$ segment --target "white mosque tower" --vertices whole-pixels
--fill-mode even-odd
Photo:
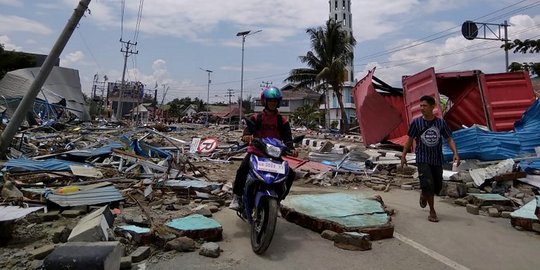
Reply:
[[[351,0],[330,0],[329,3],[330,14],[330,18],[332,18],[337,22],[342,22],[342,29],[351,35],[353,37],[352,23]],[[354,80],[354,70],[353,63],[352,59],[346,68],[347,72],[347,76],[345,81],[352,83]]]

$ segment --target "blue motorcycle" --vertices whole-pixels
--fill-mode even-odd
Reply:
[[[237,213],[239,217],[251,225],[251,240],[252,250],[259,255],[265,252],[271,243],[276,226],[279,203],[283,198],[287,191],[286,181],[290,169],[287,161],[281,158],[290,150],[283,142],[278,139],[272,138],[254,138],[251,143],[265,155],[263,156],[252,155],[250,159],[250,170],[246,182],[241,203]],[[253,124],[247,118],[248,130]],[[302,140],[303,136],[294,139],[293,141],[297,142]]]

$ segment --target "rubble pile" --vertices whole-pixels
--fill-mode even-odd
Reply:
[[[159,258],[166,252],[187,252],[200,249],[201,256],[218,257],[220,249],[216,241],[220,241],[222,229],[220,224],[211,218],[213,214],[221,210],[230,198],[232,168],[230,158],[245,151],[238,151],[237,132],[227,132],[225,136],[220,128],[210,128],[208,132],[228,142],[207,153],[192,150],[191,140],[202,133],[193,127],[185,126],[164,134],[151,127],[139,128],[82,124],[78,126],[65,126],[61,129],[37,128],[21,132],[13,142],[7,160],[3,164],[3,179],[1,193],[3,203],[0,207],[1,244],[0,251],[0,268],[11,269],[53,269],[82,266],[99,261],[95,269],[107,269],[104,265],[128,269],[134,264],[145,264],[150,257]],[[182,229],[176,223],[185,218],[196,219],[194,228]],[[214,225],[205,228],[209,222]]]

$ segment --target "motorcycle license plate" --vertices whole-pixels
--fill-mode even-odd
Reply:
[[[284,163],[276,163],[264,161],[260,161],[256,164],[258,164],[258,169],[262,171],[270,172],[274,173],[285,174],[285,167]]]

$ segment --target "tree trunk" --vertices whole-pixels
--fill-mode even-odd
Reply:
[[[341,133],[347,133],[349,129],[349,125],[347,116],[345,110],[343,102],[342,93],[342,88],[339,86],[333,86],[333,88],[337,98],[341,113],[341,122],[340,129]]]

